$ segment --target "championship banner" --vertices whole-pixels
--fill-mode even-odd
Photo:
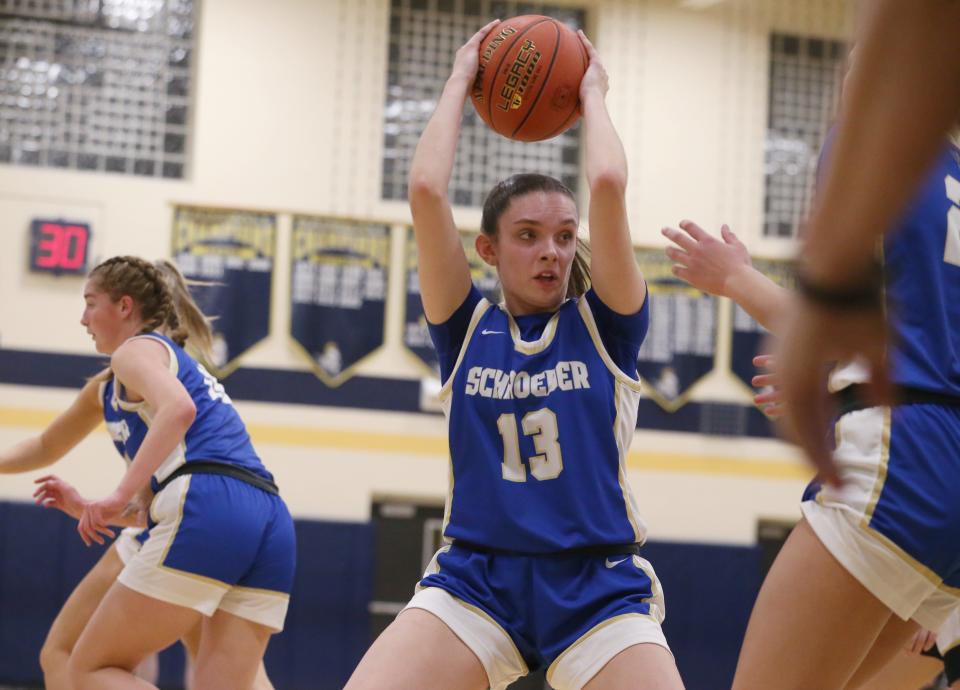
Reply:
[[[646,281],[650,303],[650,327],[638,355],[637,370],[643,380],[644,392],[664,409],[671,412],[678,409],[687,402],[693,385],[713,369],[716,349],[718,300],[694,288],[673,276],[671,268],[674,263],[660,250],[636,250],[636,258]]]
[[[273,214],[179,206],[175,209],[172,243],[173,260],[187,279],[202,283],[190,287],[191,294],[205,315],[212,318],[211,326],[214,334],[213,361],[207,363],[215,375],[221,378],[228,375],[238,366],[240,356],[269,335],[271,290],[276,242],[276,218]]]
[[[418,251],[413,231],[412,227],[408,230],[406,253],[406,292],[403,342],[435,375],[439,375],[438,360],[430,336],[421,301],[418,268]],[[495,268],[485,263],[476,252],[475,243],[478,232],[461,232],[461,239],[469,264],[472,281],[486,298],[495,303],[501,300],[499,278]]]
[[[356,365],[384,345],[390,247],[390,231],[387,225],[308,216],[293,216],[292,236],[291,297],[291,336],[310,361],[317,376],[328,386],[338,386],[348,379]]]
[[[761,373],[752,363],[753,357],[758,354],[770,354],[761,351],[768,332],[738,305],[734,304],[733,311],[733,328],[731,352],[731,369],[735,376],[753,391],[751,380],[754,375]],[[795,287],[794,271],[791,263],[786,261],[756,260],[752,262],[755,268],[779,285],[791,290]]]

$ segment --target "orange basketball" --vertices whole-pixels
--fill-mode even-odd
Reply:
[[[521,141],[539,141],[558,135],[574,124],[580,116],[579,86],[589,63],[588,55],[576,33],[564,24],[549,17],[537,15],[525,15],[502,21],[481,41],[479,70],[471,90],[471,97],[476,111],[491,129],[508,138]]]

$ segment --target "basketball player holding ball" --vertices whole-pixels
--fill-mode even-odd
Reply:
[[[448,420],[451,468],[442,547],[434,557],[409,604],[372,645],[346,686],[348,690],[501,690],[529,671],[546,666],[548,682],[557,690],[682,690],[683,684],[663,634],[664,597],[653,568],[638,555],[646,531],[626,479],[625,462],[635,424],[640,387],[635,363],[649,320],[645,283],[634,258],[625,205],[626,155],[603,102],[609,82],[597,52],[582,33],[572,55],[584,52],[588,65],[570,106],[583,114],[592,252],[592,284],[576,238],[580,219],[573,195],[560,181],[542,174],[517,174],[495,185],[484,204],[477,252],[498,271],[505,303],[496,306],[483,298],[473,283],[447,197],[464,103],[477,81],[487,43],[503,39],[498,50],[527,51],[499,62],[494,79],[509,87],[509,74],[529,75],[523,93],[506,101],[518,119],[542,125],[540,105],[523,114],[524,101],[539,88],[542,103],[553,72],[535,65],[549,65],[549,46],[529,46],[511,21],[489,23],[460,49],[435,111],[422,135],[411,166],[409,194],[418,248],[421,294],[444,381],[440,396]]]

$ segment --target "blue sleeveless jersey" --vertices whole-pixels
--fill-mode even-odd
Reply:
[[[643,542],[647,532],[626,479],[626,456],[636,424],[640,383],[623,372],[608,354],[587,299],[569,299],[548,320],[539,339],[524,342],[517,321],[503,309],[481,298],[474,307],[459,356],[439,395],[447,418],[451,460],[451,488],[445,511],[444,538],[462,540],[496,549],[537,554],[595,545]]]
[[[170,339],[158,332],[136,337],[156,339],[168,348],[170,359],[170,368],[192,398],[196,408],[195,420],[186,433],[184,439],[153,475],[155,482],[160,482],[180,466],[191,461],[214,461],[240,466],[268,479],[273,479],[254,450],[244,425],[222,385],[204,367]],[[101,394],[105,423],[119,453],[129,462],[134,459],[148,431],[153,412],[145,402],[130,402],[123,399],[122,391],[118,391],[117,379],[113,376],[103,385]]]
[[[942,153],[897,225],[884,239],[884,264],[887,302],[894,334],[891,352],[892,380],[896,383],[960,398],[960,150],[950,144]]]
[[[948,143],[914,195],[908,207],[883,240],[885,299],[892,335],[890,355],[891,381],[900,385],[960,397],[960,150]],[[867,380],[870,374],[857,362],[842,365],[836,372],[832,389]],[[826,138],[818,164],[818,181],[822,179],[836,132],[832,128]]]

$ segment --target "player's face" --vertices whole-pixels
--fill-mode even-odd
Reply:
[[[499,220],[497,236],[492,244],[495,257],[493,263],[497,266],[507,306],[511,313],[519,315],[547,311],[557,308],[565,300],[572,263],[576,253],[578,220],[576,205],[567,195],[557,192],[533,192],[513,199]]]
[[[130,298],[125,297],[115,303],[108,294],[100,290],[94,281],[86,281],[83,294],[85,305],[81,319],[81,324],[94,341],[96,349],[99,353],[109,354],[118,348],[130,335],[129,319],[125,317],[129,314]]]

